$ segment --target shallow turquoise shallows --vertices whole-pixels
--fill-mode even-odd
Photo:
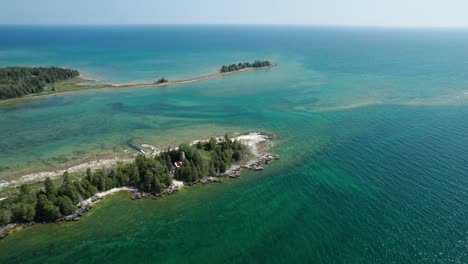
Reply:
[[[74,67],[90,78],[116,83],[184,78],[213,73],[223,64],[264,59],[278,63],[277,67],[228,76],[196,83],[159,88],[153,87],[83,91],[0,105],[0,180],[10,180],[24,174],[68,167],[94,159],[131,156],[133,144],[147,143],[163,147],[227,132],[267,131],[280,137],[270,149],[282,157],[260,173],[245,172],[240,180],[189,188],[166,198],[132,201],[125,192],[107,198],[81,220],[73,223],[38,225],[16,232],[0,242],[0,263],[188,263],[468,263],[468,30],[441,30],[287,27],[188,26],[52,27],[2,26],[0,30],[0,65],[53,65]]]

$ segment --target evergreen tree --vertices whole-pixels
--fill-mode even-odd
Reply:
[[[49,200],[53,200],[56,198],[57,194],[57,190],[54,183],[53,182],[49,177],[47,177],[44,182],[44,183],[46,194]]]
[[[27,196],[31,194],[32,192],[31,186],[29,184],[23,183],[20,187],[20,194],[23,196]]]
[[[71,181],[68,172],[65,172],[63,176],[64,177],[63,180],[62,186],[59,188],[58,193],[58,194],[62,196],[66,196],[70,198],[73,202],[75,204],[79,203],[80,199],[80,198],[79,194],[75,186]]]
[[[132,164],[118,164],[116,168],[110,170],[106,169],[92,171],[88,169],[82,179],[72,179],[68,172],[64,172],[62,185],[58,189],[50,178],[46,178],[44,182],[44,189],[34,193],[29,185],[23,185],[18,188],[19,193],[17,197],[6,199],[0,203],[0,224],[5,224],[11,221],[27,222],[33,219],[40,221],[48,221],[56,219],[62,214],[69,215],[76,209],[76,205],[83,199],[91,197],[99,191],[108,190],[117,186],[134,186],[145,192],[159,193],[172,184],[172,178],[187,182],[192,182],[209,175],[218,175],[225,172],[232,163],[240,161],[248,152],[248,147],[235,140],[231,140],[227,135],[219,142],[213,137],[207,142],[193,146],[185,144],[179,146],[179,149],[168,150],[153,158],[139,155]],[[172,174],[173,161],[182,161],[181,166]]]
[[[93,182],[93,175],[90,168],[87,168],[86,173],[86,178],[90,183]]]
[[[73,213],[75,211],[77,207],[68,196],[59,196],[56,203],[59,208],[61,214],[64,215],[69,215]]]
[[[56,82],[69,79],[74,78],[79,76],[79,72],[74,70],[66,69],[55,67],[7,67],[5,68],[0,68],[0,99],[12,98],[22,96],[29,94],[42,92],[48,84],[52,84]],[[52,85],[52,92],[55,88]]]
[[[35,210],[33,205],[20,202],[21,203],[14,204],[12,209],[14,222],[15,221],[20,222],[29,222],[33,220],[35,216]]]
[[[10,210],[6,208],[0,208],[0,225],[6,225],[12,221],[12,214],[11,210]]]
[[[39,221],[49,221],[57,219],[60,215],[60,213],[57,207],[48,199],[46,195],[42,194],[41,193],[38,197],[36,205],[36,219]]]
[[[241,155],[239,151],[235,151],[232,155],[232,159],[237,162],[241,160]]]

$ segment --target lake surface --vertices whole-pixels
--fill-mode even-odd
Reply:
[[[0,104],[0,179],[9,180],[28,173],[62,168],[103,157],[127,156],[132,154],[131,144],[147,143],[163,147],[227,132],[265,131],[280,136],[271,149],[282,157],[260,173],[247,172],[238,180],[186,189],[175,195],[156,200],[131,201],[128,194],[121,193],[103,201],[78,223],[37,225],[13,234],[0,242],[0,263],[84,262],[150,262],[179,263],[191,262],[336,263],[468,263],[468,30],[442,30],[294,27],[182,26],[60,27],[4,27],[0,29],[0,66],[17,65],[53,65],[73,67],[89,77],[108,82],[125,83],[156,80],[163,76],[170,80],[214,73],[222,64],[267,59],[276,62],[279,66],[268,70],[253,71],[195,83],[159,88],[154,87],[92,90],[53,96],[12,104]]]

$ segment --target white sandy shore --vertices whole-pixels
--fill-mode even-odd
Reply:
[[[105,197],[112,194],[123,191],[134,192],[138,192],[138,189],[134,187],[121,187],[117,188],[114,188],[110,190],[98,193],[91,197],[79,203],[78,208],[72,215],[66,216],[57,221],[76,221],[93,206],[93,204],[99,201]],[[255,158],[246,163],[244,166],[249,166],[254,165],[264,158],[270,155],[266,153],[263,153],[259,148],[259,144],[267,141],[271,139],[271,136],[256,132],[245,134],[232,138],[234,140],[238,140],[247,145],[255,156]],[[80,170],[94,166],[102,167],[104,165],[111,165],[118,161],[123,161],[116,159],[111,160],[102,160],[85,163],[71,168],[68,170]],[[66,170],[60,170],[60,171],[31,174],[23,176],[22,179],[33,180],[43,179],[40,177],[47,177],[61,175]],[[170,190],[169,194],[173,193],[183,187],[184,183],[181,181],[173,180],[171,186],[165,190]],[[8,234],[7,233],[20,225],[17,224],[10,224],[0,230],[4,236]],[[223,175],[228,175],[231,177],[230,173],[236,173],[241,169],[241,165],[234,165]],[[2,197],[0,201],[7,198],[8,197]],[[192,143],[198,142],[197,140]]]
[[[18,180],[11,181],[7,182],[7,181],[0,182],[0,189],[12,186],[17,186],[22,183],[33,182],[41,181],[48,177],[52,178],[60,177],[65,171],[72,172],[84,171],[88,168],[92,169],[92,170],[105,168],[113,166],[119,162],[128,163],[126,162],[131,162],[134,160],[131,158],[117,158],[111,159],[103,159],[84,163],[65,169],[53,171],[48,171],[28,174],[23,176]],[[260,152],[257,146],[261,143],[266,142],[270,136],[257,132],[252,132],[247,134],[243,134],[232,138],[232,140],[238,140],[249,147],[251,151],[255,156],[259,156]],[[146,148],[150,148],[154,151],[154,155],[160,151],[153,145],[147,144],[143,144],[141,146]],[[195,145],[198,141],[205,142],[209,140],[195,140],[190,143]],[[177,184],[183,184],[182,182],[174,181]],[[217,137],[217,140],[220,140],[224,137]]]
[[[112,159],[102,159],[88,162],[84,163],[65,169],[52,171],[48,171],[28,174],[23,176],[18,180],[0,182],[0,189],[2,189],[10,186],[14,186],[23,183],[38,181],[41,181],[48,177],[53,178],[51,179],[61,176],[66,171],[70,172],[83,171],[88,168],[93,169],[99,169],[115,165],[118,162],[130,162],[134,159],[124,158],[117,158]]]
[[[80,207],[84,207],[84,206],[93,204],[97,202],[107,196],[115,193],[123,191],[134,192],[138,192],[138,189],[134,187],[117,187],[119,188],[114,188],[110,190],[102,192],[100,192],[89,198],[80,202],[78,205]],[[183,187],[184,185],[183,181],[178,181],[173,179],[172,184],[169,188],[175,188],[179,189]]]
[[[253,155],[254,153],[254,158],[245,163],[244,166],[250,166],[255,163],[261,155],[267,153],[261,153],[260,149],[258,148],[259,144],[266,142],[270,139],[270,136],[259,132],[249,132],[251,133],[244,134],[231,138],[231,140],[237,140],[246,145],[251,151]],[[223,175],[229,175],[234,173],[238,171],[243,165],[232,165]],[[206,142],[209,140],[195,140],[190,143],[192,146],[198,142]],[[220,141],[225,137],[216,137],[216,141]]]
[[[120,187],[118,188],[114,188],[110,190],[102,192],[100,192],[89,198],[85,200],[81,201],[79,205],[83,206],[85,204],[91,204],[95,202],[100,199],[104,198],[104,197],[112,194],[118,192],[124,191],[128,191],[133,192],[138,190],[136,188],[128,187]]]
[[[168,82],[158,84],[153,82],[145,83],[122,84],[110,83],[111,88],[131,88],[148,86],[157,87],[164,87],[172,85],[186,84],[198,82],[206,80],[235,74],[245,72],[272,68],[277,66],[277,64],[272,64],[271,66],[259,67],[251,67],[239,70],[228,72],[221,72],[219,71],[215,73],[207,75],[186,79],[176,80],[171,81],[170,79]]]
[[[249,132],[251,133],[244,134],[237,136],[231,138],[231,140],[237,140],[246,145],[250,148],[254,155],[259,155],[259,151],[257,145],[261,143],[266,142],[269,138],[269,136],[259,132]],[[190,145],[193,145],[199,142],[206,142],[210,140],[208,139],[204,139],[206,140],[195,140],[191,142],[190,141]],[[225,138],[223,137],[215,137],[218,142]]]
[[[185,186],[183,185],[185,184],[181,181],[180,181],[173,179],[172,181],[172,185],[173,185],[178,188]]]
[[[266,135],[258,132],[253,132],[248,134],[237,136],[232,139],[237,140],[246,145],[251,149],[252,153],[256,156],[260,155],[260,152],[258,148],[258,144],[266,142],[269,138],[270,137]]]
[[[98,80],[87,76],[82,73],[80,73],[78,77],[78,78],[88,81],[100,81]]]

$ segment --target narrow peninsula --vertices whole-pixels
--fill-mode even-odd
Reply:
[[[69,221],[76,221],[92,207],[95,202],[110,194],[120,191],[133,191],[132,199],[140,199],[146,197],[159,197],[175,193],[183,186],[190,186],[200,183],[223,182],[224,178],[238,178],[240,170],[244,169],[256,171],[263,170],[263,166],[280,157],[266,152],[267,142],[275,138],[271,135],[253,132],[232,138],[227,136],[194,141],[190,144],[183,144],[176,148],[150,153],[141,152],[132,162],[124,163],[118,163],[112,167],[92,170],[88,168],[84,171],[72,173],[65,171],[61,177],[47,177],[39,182],[26,182],[16,187],[16,193],[0,200],[0,238],[7,236],[12,230],[18,227],[25,227],[37,223]]]
[[[215,78],[232,74],[244,72],[251,70],[272,68],[277,65],[267,60],[263,61],[256,60],[253,63],[247,62],[222,66],[216,73],[192,78],[176,80],[172,80],[162,77],[155,81],[150,82],[123,84],[114,84],[98,81],[84,77],[76,70],[57,67],[12,67],[0,68],[0,101],[4,101],[16,99],[29,98],[40,96],[45,96],[60,93],[90,89],[111,88],[131,88],[148,86],[159,87],[164,87],[172,85],[192,83]]]

